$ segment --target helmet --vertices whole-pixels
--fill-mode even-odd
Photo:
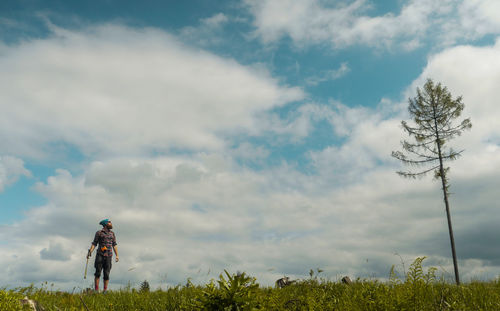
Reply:
[[[103,219],[105,220],[101,220],[99,224],[103,226],[106,226],[108,223],[109,221],[110,223],[109,219]]]

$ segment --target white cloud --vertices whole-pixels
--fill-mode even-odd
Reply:
[[[222,25],[228,22],[230,20],[229,19],[226,15],[222,13],[219,13],[207,18],[201,20],[201,24],[207,27],[212,28],[220,27]]]
[[[313,166],[326,184],[342,187],[360,181],[366,173],[379,169],[387,169],[394,168],[394,163],[390,157],[391,151],[399,148],[399,142],[402,136],[398,126],[401,120],[391,117],[394,109],[386,109],[387,103],[383,102],[375,109],[363,107],[349,107],[335,101],[331,101],[329,106],[316,107],[316,117],[326,120],[331,124],[334,134],[338,137],[345,140],[343,143],[329,146],[322,150],[309,152],[309,157]],[[402,117],[399,113],[396,117]]]
[[[0,63],[3,69],[0,75],[2,113],[0,117],[1,149],[9,149],[14,154],[33,157],[45,156],[50,144],[63,142],[71,144],[86,154],[131,154],[180,148],[196,150],[219,150],[224,144],[219,135],[224,132],[259,131],[257,113],[303,98],[301,89],[278,86],[278,82],[267,74],[240,65],[232,60],[223,59],[211,54],[184,46],[167,33],[153,29],[138,30],[115,25],[105,25],[78,31],[70,31],[54,27],[52,36],[46,39],[33,40],[1,48]]]
[[[236,159],[240,159],[246,161],[259,162],[261,163],[267,159],[271,152],[265,148],[266,147],[253,145],[249,143],[243,142],[236,148],[231,151],[231,155]]]
[[[15,20],[9,18],[1,17],[0,18],[0,26],[3,26],[7,28],[22,28],[22,24],[20,23]]]
[[[51,241],[49,243],[49,247],[45,248],[40,251],[40,258],[43,260],[67,261],[70,260],[70,249],[63,246],[63,245],[64,244]]]
[[[218,13],[210,17],[201,19],[199,21],[199,26],[189,26],[182,28],[179,32],[179,38],[185,41],[197,44],[201,46],[205,46],[216,45],[222,42],[222,37],[218,35],[223,28],[224,25],[228,23],[230,19],[226,15],[222,13]]]
[[[338,79],[349,73],[350,69],[347,63],[343,62],[338,69],[328,70],[322,73],[321,75],[317,76],[308,77],[306,80],[306,84],[311,85],[316,85],[323,82],[334,80]]]
[[[493,0],[464,0],[459,7],[460,19],[463,28],[468,30],[469,37],[481,37],[490,33],[496,34],[500,33],[500,2]]]
[[[22,176],[31,177],[31,172],[24,167],[24,162],[20,159],[15,157],[9,156],[0,156],[0,193],[3,192],[5,187],[14,183]]]
[[[433,44],[444,45],[449,45],[461,40],[476,39],[488,34],[496,34],[500,33],[497,1],[491,0],[440,1],[422,0],[410,0],[404,2],[400,11],[397,15],[392,13],[376,16],[369,15],[370,10],[377,5],[377,1],[360,0],[343,2],[328,6],[324,2],[317,0],[300,0],[296,1],[284,0],[262,0],[258,1],[248,0],[245,2],[254,16],[255,34],[261,38],[263,42],[268,43],[274,42],[286,36],[290,37],[297,46],[304,46],[315,44],[331,44],[333,48],[343,48],[353,45],[359,44],[377,47],[388,48],[399,46],[405,50],[412,50],[419,47],[426,40],[432,37]]]

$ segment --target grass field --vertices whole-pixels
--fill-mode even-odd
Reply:
[[[418,258],[412,265],[403,279],[397,278],[392,272],[389,281],[383,282],[357,280],[348,285],[313,277],[282,288],[262,287],[257,284],[256,279],[244,274],[236,275],[225,272],[218,279],[204,285],[197,286],[190,284],[172,287],[166,290],[133,289],[129,288],[104,294],[100,293],[72,293],[49,290],[45,288],[26,287],[13,290],[0,290],[0,310],[24,310],[18,301],[25,296],[35,300],[46,310],[221,310],[500,310],[500,281],[496,280],[487,282],[469,282],[459,286],[445,282],[442,278],[435,278],[436,269],[431,268],[426,271],[421,268],[422,258]]]

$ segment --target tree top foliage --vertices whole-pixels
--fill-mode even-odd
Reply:
[[[459,157],[463,151],[456,151],[450,148],[445,151],[445,144],[450,140],[458,136],[465,130],[470,129],[472,125],[469,118],[465,119],[458,123],[454,121],[461,115],[464,108],[461,95],[454,99],[448,89],[440,83],[436,84],[429,78],[422,89],[417,88],[417,95],[413,98],[409,98],[409,105],[408,109],[414,123],[411,125],[405,121],[401,123],[404,130],[414,141],[402,140],[403,151],[396,151],[392,152],[392,156],[406,164],[412,166],[424,166],[428,167],[418,172],[402,171],[397,172],[400,176],[411,178],[423,176],[429,172],[434,171],[436,179],[441,176],[439,160],[446,161],[454,160]],[[447,172],[450,168],[446,168],[443,172]]]

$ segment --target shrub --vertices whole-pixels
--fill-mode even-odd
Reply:
[[[140,288],[139,291],[142,292],[149,292],[150,290],[150,286],[147,280],[145,280],[140,284]]]

